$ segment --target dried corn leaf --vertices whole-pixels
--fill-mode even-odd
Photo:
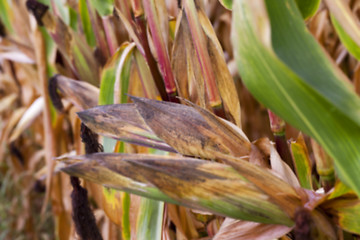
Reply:
[[[98,103],[99,89],[88,83],[71,79],[61,75],[57,75],[53,78],[56,78],[57,83],[56,85],[59,90],[65,99],[69,100],[71,102],[80,109],[86,109],[97,106]]]
[[[300,198],[296,190],[289,184],[280,178],[273,174],[272,170],[265,169],[238,158],[235,158],[229,155],[223,155],[221,158],[222,161],[230,165],[235,169],[245,178],[252,182],[256,186],[270,196],[272,201],[276,203],[291,217],[293,217],[297,208],[297,207],[301,206]]]
[[[146,125],[137,111],[134,104],[123,104],[119,105],[111,105],[101,106],[77,113],[82,122],[95,132],[101,135],[112,138],[136,144],[155,148],[166,151],[176,152],[175,150],[166,144],[153,133],[151,129]]]
[[[201,66],[198,60],[193,56],[196,56],[196,51],[193,43],[191,38],[191,34],[186,18],[184,11],[180,11],[178,18],[175,39],[172,52],[172,67],[177,85],[177,89],[180,97],[187,99],[199,105],[204,108],[206,107],[205,96],[205,83],[203,75],[201,70]]]
[[[63,166],[62,170],[70,175],[77,176],[104,186],[150,198],[160,200],[167,201],[175,203],[175,202],[161,192],[150,183],[133,168],[132,165],[122,159],[137,159],[141,158],[141,155],[136,155],[105,153],[96,153],[96,154],[77,156],[65,156],[57,158],[57,160],[62,162]],[[143,158],[147,158],[144,155]]]
[[[69,174],[78,176],[111,187],[159,200],[175,202],[198,209],[236,218],[267,223],[282,224],[290,226],[293,224],[290,218],[275,204],[270,201],[270,197],[264,193],[230,167],[222,164],[189,158],[151,155],[112,154],[98,153],[89,155],[70,157],[65,157],[61,159],[67,166],[62,169]],[[170,197],[164,196],[163,192]],[[153,184],[158,188],[153,188]]]
[[[16,127],[13,131],[10,137],[10,142],[15,141],[36,119],[43,111],[44,105],[44,101],[43,97],[40,97],[34,101],[30,107],[29,107],[21,118]]]
[[[214,152],[219,152],[225,154],[230,154],[234,156],[243,156],[248,154],[250,149],[250,143],[243,137],[211,114],[203,110],[201,114],[194,108],[180,104],[156,101],[142,98],[138,98],[132,97],[137,109],[145,122],[157,136],[183,155],[197,156],[210,159],[215,158]],[[207,117],[205,119],[203,115]]]
[[[292,223],[285,213],[280,210],[278,206],[270,201],[270,198],[251,183],[246,180],[229,166],[212,162],[194,159],[184,159],[180,158],[166,159],[158,159],[154,158],[141,161],[131,160],[124,160],[133,165],[141,175],[156,186],[163,192],[175,200],[185,205],[197,209],[204,210],[231,217],[241,219],[266,223],[276,223],[291,226]]]

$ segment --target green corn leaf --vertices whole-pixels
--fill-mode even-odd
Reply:
[[[336,31],[342,43],[346,48],[349,52],[351,54],[358,60],[360,60],[360,47],[351,37],[340,24],[338,20],[337,21],[333,14],[332,16],[331,14],[331,20]]]
[[[348,2],[340,0],[327,0],[323,1],[325,2],[331,13],[335,18],[344,30],[359,47],[360,45],[360,25],[358,21],[352,13],[350,8],[348,4]]]
[[[257,99],[286,121],[311,136],[322,145],[329,155],[334,159],[336,172],[343,182],[360,194],[360,181],[358,174],[360,167],[360,149],[356,146],[360,139],[359,115],[360,107],[359,99],[352,90],[346,79],[327,57],[308,32],[294,1],[276,1],[270,0],[266,1],[266,7],[263,0],[250,1],[246,0],[234,2],[233,19],[233,30],[232,37],[238,69],[246,86]],[[271,18],[266,18],[268,13]],[[261,7],[255,7],[254,3]]]
[[[319,7],[319,6],[321,2],[320,0],[295,0],[298,7],[304,19],[307,19],[313,16],[316,12]]]

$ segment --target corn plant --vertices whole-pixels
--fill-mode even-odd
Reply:
[[[156,0],[38,0],[16,1],[0,0],[1,92],[4,96],[0,110],[3,121],[1,139],[7,145],[1,146],[2,172],[7,172],[6,179],[25,174],[29,184],[23,183],[24,208],[33,202],[33,197],[26,195],[30,191],[43,187],[41,221],[52,213],[55,227],[50,230],[58,239],[71,239],[75,236],[83,239],[360,239],[360,149],[360,98],[360,26],[356,16],[360,1],[323,0],[223,0],[215,1],[191,0],[174,1]],[[29,232],[27,237],[40,238],[44,228]],[[10,238],[15,236],[9,229],[2,237]],[[34,224],[31,216],[26,216],[24,222]]]

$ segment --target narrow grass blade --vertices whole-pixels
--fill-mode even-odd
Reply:
[[[116,92],[118,92],[120,87],[115,85],[116,81],[120,82],[121,74],[123,70],[124,64],[125,59],[131,56],[131,47],[130,51],[124,51],[131,45],[125,42],[108,61],[104,67],[101,73],[101,80],[99,100],[99,105],[103,105],[114,104]],[[119,65],[122,59],[122,64],[120,67]],[[127,91],[127,87],[123,91]],[[123,57],[123,52],[125,54]],[[125,80],[126,83],[126,79]]]
[[[196,56],[196,51],[193,42],[191,38],[191,34],[186,17],[184,11],[180,11],[177,17],[177,26],[175,34],[175,38],[172,51],[172,56],[171,60],[172,68],[174,74],[178,92],[179,96],[190,101],[199,105],[204,108],[206,107],[205,96],[205,82],[204,77],[201,71],[201,66],[198,60],[193,56]]]
[[[134,54],[136,66],[140,77],[144,94],[145,97],[150,99],[154,99],[161,100],[161,97],[158,91],[153,78],[151,74],[151,72],[147,63],[145,59],[138,50],[135,50]]]

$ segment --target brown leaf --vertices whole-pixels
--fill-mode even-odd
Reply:
[[[194,103],[198,104],[204,108],[206,107],[205,98],[205,84],[203,75],[201,71],[201,67],[199,61],[193,56],[196,56],[196,52],[191,38],[191,34],[186,18],[184,11],[180,11],[178,17],[178,25],[176,31],[175,40],[172,52],[172,67],[177,85],[178,92],[181,97],[189,100]]]
[[[271,200],[276,203],[292,218],[294,217],[294,214],[297,208],[302,205],[300,197],[295,189],[289,184],[274,174],[272,170],[263,168],[243,160],[227,155],[223,155],[221,160],[235,169],[244,177],[270,196]]]
[[[57,86],[60,92],[62,93],[63,97],[71,102],[80,109],[86,109],[97,106],[98,104],[99,89],[88,83],[81,81],[74,80],[61,75],[56,75]]]
[[[137,109],[145,122],[157,136],[183,155],[196,156],[209,159],[217,158],[215,153],[229,154],[238,157],[247,155],[250,150],[250,142],[232,128],[227,125],[210,113],[205,110],[197,109],[187,106],[173,103],[156,101],[142,98],[132,97]]]
[[[136,110],[134,104],[119,104],[117,105],[110,105],[100,106],[84,111],[78,113],[79,118],[93,131],[101,135],[124,141],[140,145],[161,149],[166,151],[177,152],[166,144],[154,134],[144,122],[139,114]]]

